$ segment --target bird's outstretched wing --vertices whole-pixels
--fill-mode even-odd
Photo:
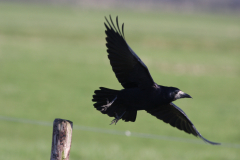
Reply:
[[[165,123],[169,123],[170,125],[179,129],[179,130],[183,130],[187,133],[192,134],[195,136],[199,137],[204,141],[210,144],[215,145],[220,145],[220,143],[212,142],[204,138],[198,131],[193,124],[189,119],[185,113],[178,107],[175,104],[171,103],[170,104],[153,109],[145,110],[149,113],[159,119],[164,121]]]
[[[125,41],[124,32],[124,24],[122,24],[122,31],[120,30],[118,22],[118,17],[116,17],[116,28],[112,20],[111,16],[109,16],[110,20],[109,22],[105,16],[106,22],[105,24],[106,30],[105,32],[107,36],[106,38],[107,44],[106,43],[107,49],[108,47],[107,52],[109,53],[108,57],[113,70],[118,80],[122,85],[125,88],[129,88],[138,87],[142,89],[152,86],[155,84],[151,76],[147,67],[138,56],[134,52]]]

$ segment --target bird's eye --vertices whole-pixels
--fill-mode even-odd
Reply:
[[[180,91],[176,90],[178,91],[175,91],[175,95],[176,94]]]

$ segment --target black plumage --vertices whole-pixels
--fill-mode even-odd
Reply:
[[[129,121],[134,122],[136,119],[138,110],[144,110],[159,119],[172,126],[198,137],[211,144],[218,145],[219,143],[209,141],[200,134],[184,112],[172,102],[181,98],[191,98],[191,96],[174,87],[168,87],[159,85],[154,82],[147,67],[137,55],[129,46],[125,40],[124,33],[124,23],[120,29],[118,22],[118,16],[116,19],[116,27],[110,15],[110,22],[105,16],[106,22],[104,24],[106,28],[106,36],[108,57],[113,70],[119,82],[120,82],[124,89],[120,90],[116,90],[100,87],[100,90],[96,90],[92,101],[95,102],[94,107],[103,113],[111,117],[115,117],[111,124],[116,123],[121,119],[127,122]]]

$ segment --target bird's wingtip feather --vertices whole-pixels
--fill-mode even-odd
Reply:
[[[221,145],[221,143],[215,142],[210,141],[201,136],[199,136],[203,141],[212,145]]]

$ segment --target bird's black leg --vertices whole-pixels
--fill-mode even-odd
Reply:
[[[116,124],[122,117],[125,113],[126,111],[120,116],[118,116],[118,115],[115,111],[116,117],[115,115],[116,118],[112,120],[110,125],[112,125],[114,122],[116,126]]]
[[[106,111],[108,107],[110,107],[112,104],[117,98],[117,95],[109,104],[109,100],[107,98],[107,104],[102,106],[102,110],[100,111]]]

